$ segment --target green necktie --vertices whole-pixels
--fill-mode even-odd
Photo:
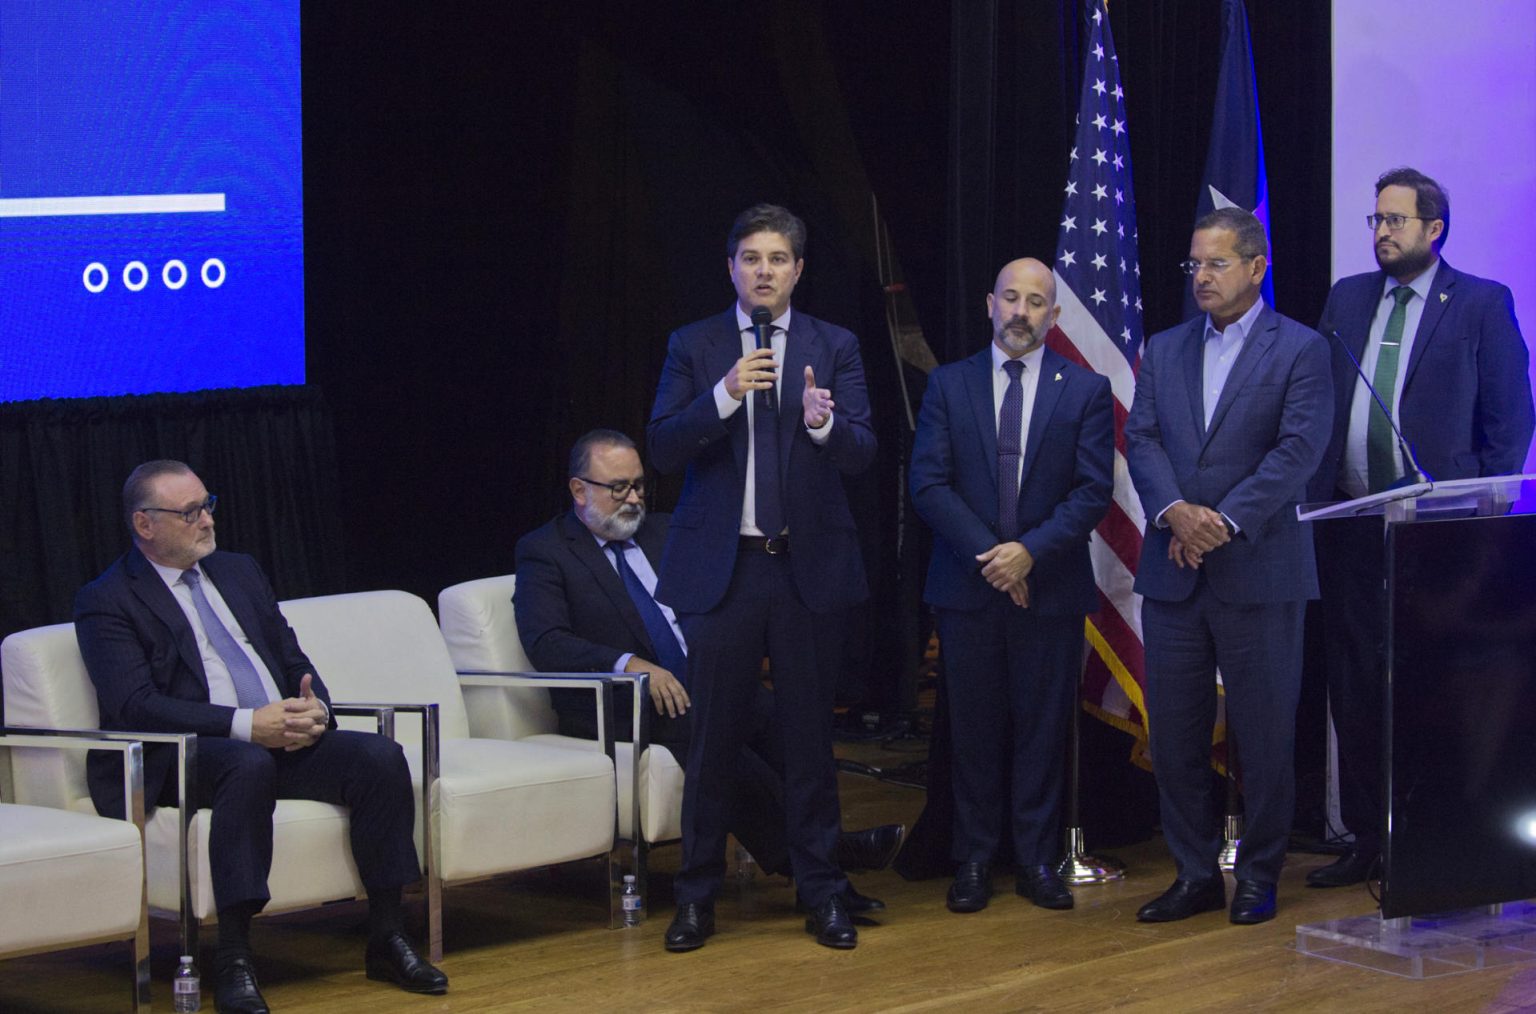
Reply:
[[[1394,404],[1399,362],[1399,356],[1406,316],[1406,306],[1414,291],[1406,286],[1397,286],[1388,293],[1395,300],[1382,337],[1374,372],[1374,385],[1382,400],[1389,408]],[[1369,488],[1372,493],[1387,489],[1398,477],[1399,465],[1397,439],[1389,419],[1376,405],[1369,417],[1367,437],[1367,455]]]

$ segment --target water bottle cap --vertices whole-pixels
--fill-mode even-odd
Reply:
[[[626,883],[632,883],[636,881],[636,876],[632,874],[627,874],[623,876],[623,881]]]
[[[193,962],[193,957],[189,955],[182,955],[180,958],[180,962],[184,964],[189,964]]]

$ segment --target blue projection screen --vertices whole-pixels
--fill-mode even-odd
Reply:
[[[0,401],[303,383],[304,358],[300,39],[298,0],[0,0]]]

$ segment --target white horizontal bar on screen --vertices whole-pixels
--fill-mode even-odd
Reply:
[[[0,218],[44,217],[127,214],[163,214],[209,212],[222,212],[226,210],[224,193],[196,193],[192,194],[157,194],[62,197],[0,198]]]

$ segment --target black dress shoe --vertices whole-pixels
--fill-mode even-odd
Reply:
[[[841,895],[847,910],[850,914],[856,916],[885,910],[886,906],[884,902],[879,899],[861,894],[850,885]]]
[[[699,903],[687,903],[679,906],[664,936],[664,948],[670,952],[686,952],[700,948],[715,931],[714,912],[712,906]]]
[[[1361,850],[1352,848],[1332,863],[1311,871],[1305,876],[1308,887],[1326,888],[1348,886],[1361,883],[1369,879],[1380,854],[1374,850]]]
[[[366,977],[371,980],[391,982],[409,992],[421,994],[445,994],[448,989],[448,977],[422,957],[402,932],[397,931],[377,940],[370,940],[366,952],[365,963]]]
[[[1225,888],[1223,879],[1218,875],[1201,881],[1175,880],[1174,884],[1160,896],[1142,907],[1136,915],[1139,922],[1168,922],[1181,920],[1197,914],[1222,908],[1225,904]]]
[[[888,824],[867,829],[862,831],[842,833],[839,837],[835,855],[836,862],[844,872],[863,872],[883,870],[889,866],[898,852],[906,831],[905,824]]]
[[[990,870],[987,863],[962,862],[956,872],[954,880],[947,893],[946,904],[950,911],[958,913],[978,912],[986,907],[992,892]]]
[[[1074,908],[1074,898],[1066,884],[1050,865],[1020,867],[1017,874],[1016,893],[1031,900],[1038,907],[1055,910],[1066,910]]]
[[[806,931],[813,934],[819,944],[836,949],[853,949],[857,943],[857,931],[853,923],[843,896],[839,893],[835,893],[812,910],[806,921]]]
[[[1230,921],[1235,924],[1246,925],[1256,924],[1268,921],[1275,917],[1277,909],[1276,885],[1254,880],[1237,880],[1230,912]]]
[[[239,957],[221,963],[216,974],[214,994],[216,1011],[220,1014],[268,1014],[269,1009],[260,991],[252,962],[248,958]]]

